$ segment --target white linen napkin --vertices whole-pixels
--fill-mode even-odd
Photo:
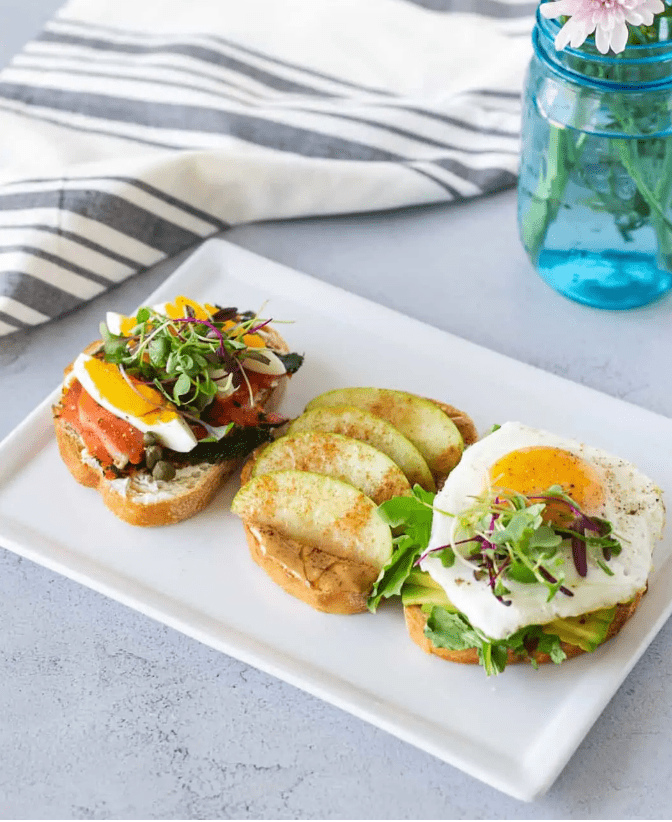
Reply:
[[[529,39],[535,2],[516,0],[171,0],[70,0],[38,36],[0,74],[0,334],[11,333],[62,315],[119,282],[234,224],[258,220],[367,211],[468,198],[501,189],[514,183],[518,167],[520,92],[531,49]]]

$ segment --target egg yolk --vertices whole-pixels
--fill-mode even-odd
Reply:
[[[241,338],[245,345],[251,348],[263,348],[265,345],[263,338],[257,334],[244,333],[244,329],[241,327],[232,334],[228,335]],[[229,332],[236,328],[237,323],[233,321],[228,321],[224,323],[223,327],[225,331]]]
[[[119,333],[124,336],[129,336],[137,324],[137,319],[134,317],[122,317],[119,322]]]
[[[183,296],[178,296],[172,304],[165,304],[165,315],[171,319],[176,319],[185,317],[185,308],[188,307],[192,310],[195,318],[200,320],[204,320],[208,319],[217,312],[217,307],[207,304],[202,305],[190,299]]]
[[[84,365],[89,376],[96,387],[101,397],[114,407],[120,413],[140,419],[148,425],[169,421],[179,416],[173,406],[155,389],[150,386],[135,382],[131,386],[126,380],[120,370],[115,364],[93,358],[86,361]]]
[[[173,319],[184,318],[186,315],[185,308],[188,306],[192,311],[195,318],[201,320],[209,320],[217,311],[217,307],[206,303],[202,305],[190,299],[183,296],[178,296],[173,303],[166,304],[162,313],[168,318]],[[137,324],[137,319],[135,315],[131,317],[121,317],[119,321],[119,333],[122,335],[130,335]]]
[[[575,454],[562,449],[546,446],[534,446],[510,452],[495,462],[490,469],[490,481],[493,486],[530,496],[541,494],[553,485],[560,485],[564,491],[585,513],[597,513],[604,500],[604,491],[598,475],[593,467]],[[574,515],[561,503],[548,503],[544,518],[559,525],[573,519]]]

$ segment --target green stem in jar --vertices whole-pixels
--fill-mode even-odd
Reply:
[[[642,161],[639,156],[636,140],[628,139],[618,139],[617,146],[621,164],[635,184],[641,196],[648,206],[650,210],[649,220],[656,234],[659,259],[666,269],[672,267],[672,222],[666,214],[669,196],[670,180],[668,174],[662,174],[660,183],[655,191],[650,188],[642,172]]]

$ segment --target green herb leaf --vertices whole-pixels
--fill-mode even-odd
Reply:
[[[151,363],[156,367],[161,368],[165,366],[170,349],[168,341],[163,337],[157,337],[152,340],[148,346],[148,350]]]
[[[518,561],[514,561],[506,568],[506,575],[508,579],[518,582],[528,584],[538,582],[537,578],[533,570],[523,563]]]
[[[484,668],[487,676],[499,674],[505,670],[508,656],[506,643],[502,642],[496,642],[489,639],[480,631],[472,626],[466,616],[460,613],[452,613],[439,606],[434,606],[429,614],[424,633],[436,647],[454,650],[466,650],[470,648],[476,648],[480,663]]]
[[[294,374],[301,366],[304,360],[304,356],[297,353],[287,353],[287,354],[275,352],[277,357],[281,360],[288,374]]]
[[[395,548],[391,558],[383,568],[373,588],[367,604],[370,611],[375,612],[382,599],[400,594],[402,585],[411,571],[416,560],[427,547],[430,538],[433,513],[432,505],[435,495],[416,485],[412,490],[412,495],[395,497],[381,504],[378,509],[380,515],[391,528],[398,531],[394,538]]]
[[[178,378],[173,388],[173,397],[178,403],[182,396],[188,393],[191,387],[191,381],[187,375],[183,373]]]

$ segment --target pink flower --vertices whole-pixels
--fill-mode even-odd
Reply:
[[[559,50],[570,44],[574,49],[583,44],[588,36],[595,33],[596,48],[604,55],[610,48],[616,53],[623,51],[628,39],[628,23],[635,26],[652,24],[654,15],[663,11],[665,7],[661,0],[554,0],[540,4],[540,11],[545,18],[571,17],[560,30],[555,40],[555,47]]]

